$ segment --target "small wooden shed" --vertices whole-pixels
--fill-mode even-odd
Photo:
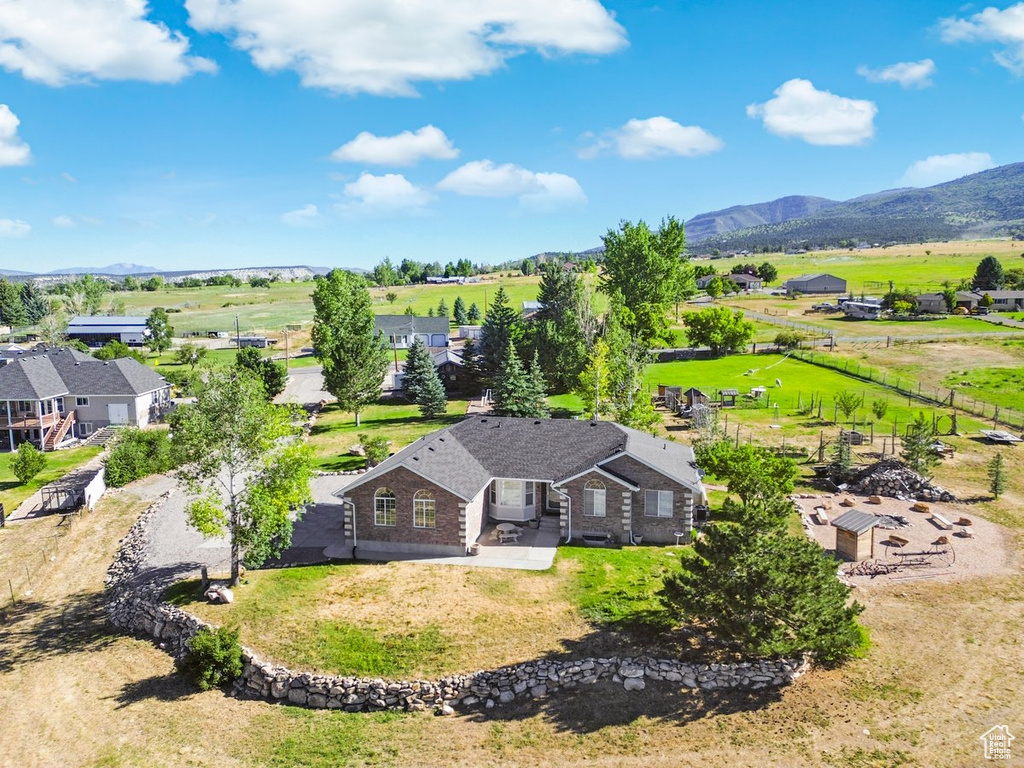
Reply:
[[[735,406],[739,393],[738,389],[734,388],[728,388],[720,390],[720,401],[722,406]]]
[[[681,393],[685,401],[686,407],[691,408],[697,404],[708,405],[711,399],[703,392],[697,388],[691,387]]]
[[[873,548],[874,542],[873,531],[879,521],[875,515],[852,509],[834,520],[832,524],[836,529],[836,554],[841,558],[848,561],[856,562],[873,557]]]

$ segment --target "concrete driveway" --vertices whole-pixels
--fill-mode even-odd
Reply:
[[[336,399],[323,389],[323,379],[322,366],[314,366],[289,369],[287,382],[284,391],[274,399],[279,403],[296,403],[302,405],[319,403],[324,400],[332,402]]]

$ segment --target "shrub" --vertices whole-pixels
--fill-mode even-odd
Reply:
[[[796,349],[806,337],[805,335],[796,331],[780,331],[776,336],[774,342],[776,346],[782,349]]]
[[[387,459],[390,454],[390,441],[381,435],[371,436],[367,434],[360,434],[359,439],[363,447],[366,457],[368,467],[372,468]]]
[[[201,690],[206,690],[227,685],[239,677],[243,668],[240,630],[222,627],[216,629],[202,628],[188,643],[186,654],[180,665],[182,672],[193,679]]]
[[[19,446],[16,454],[10,462],[11,469],[22,484],[27,483],[45,468],[46,462],[46,456],[31,443],[23,442]]]
[[[120,438],[114,446],[105,462],[104,480],[109,487],[120,487],[147,475],[168,471],[176,466],[167,430],[149,430],[129,429]]]

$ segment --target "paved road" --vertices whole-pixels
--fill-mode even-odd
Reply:
[[[323,400],[334,401],[334,397],[323,389],[323,382],[322,365],[290,369],[288,379],[284,390],[275,400],[280,403],[297,403],[302,405],[317,403]]]

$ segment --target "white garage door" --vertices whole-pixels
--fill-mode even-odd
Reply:
[[[128,404],[118,404],[112,403],[108,405],[108,417],[111,424],[127,424],[129,420]]]

